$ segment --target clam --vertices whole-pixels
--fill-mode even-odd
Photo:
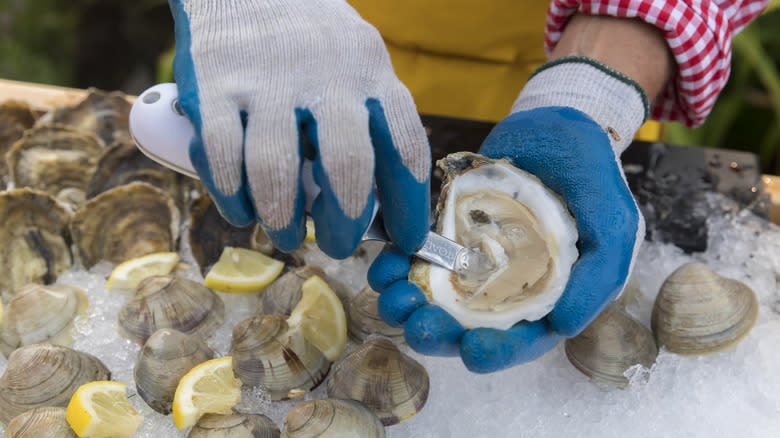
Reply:
[[[107,92],[90,87],[88,96],[77,105],[57,107],[40,118],[39,123],[61,123],[73,126],[83,131],[91,133],[100,138],[106,146],[117,140],[132,141],[129,131],[129,114],[131,106],[126,95],[118,91]]]
[[[149,406],[156,411],[166,415],[171,412],[175,392],[180,379],[194,367],[214,357],[214,352],[201,340],[173,329],[165,328],[156,331],[148,338],[139,353],[134,370],[134,377],[138,393]]]
[[[7,313],[0,323],[0,351],[7,358],[13,350],[21,346],[44,342],[67,346],[72,344],[75,333],[73,322],[76,317],[86,318],[88,300],[83,290],[76,286],[66,284],[49,286],[34,284],[29,284],[16,291],[7,306]]]
[[[150,253],[174,251],[178,240],[180,216],[179,210],[170,196],[161,190],[149,184],[141,182],[133,182],[104,192],[90,200],[73,215],[70,227],[73,239],[84,266],[88,268],[102,260],[118,263]]]
[[[313,437],[330,438],[359,437],[364,438],[381,438],[385,436],[384,427],[376,414],[362,403],[352,400],[345,400],[328,398],[306,401],[296,405],[285,415],[281,438],[309,438]]]
[[[28,187],[44,191],[61,200],[79,199],[79,196],[74,196],[73,191],[83,194],[94,171],[103,148],[102,143],[95,136],[64,125],[40,125],[26,131],[23,137],[15,143],[6,156],[12,180],[16,188]],[[71,205],[76,210],[81,204]]]
[[[135,181],[145,182],[166,192],[176,201],[178,206],[183,206],[183,195],[179,175],[150,159],[139,150],[133,143],[123,142],[117,142],[102,151],[93,173],[86,186],[86,198],[90,199],[110,189]]]
[[[4,101],[0,106],[0,191],[6,188],[8,176],[8,170],[5,158],[6,154],[14,143],[23,136],[24,131],[33,126],[35,120],[35,116],[27,104],[22,101]]]
[[[702,355],[722,351],[735,345],[747,335],[755,324],[758,313],[758,301],[754,292],[742,282],[720,276],[703,263],[688,263],[675,270],[664,282],[655,301],[651,317],[651,327],[658,346],[663,346],[670,351],[682,355]]]
[[[323,279],[337,295],[344,305],[349,302],[352,293],[348,286],[326,275],[321,267],[314,265],[305,265],[287,272],[278,278],[264,291],[256,313],[260,315],[285,315],[289,316],[302,297],[302,285],[308,279],[316,275]]]
[[[76,438],[77,436],[69,424],[66,419],[66,409],[62,407],[41,407],[23,413],[13,418],[8,425],[8,429],[7,434],[8,438]]]
[[[649,369],[655,361],[658,351],[650,330],[614,303],[605,309],[596,319],[577,336],[566,340],[565,345],[565,353],[570,362],[580,371],[595,381],[623,388],[630,384],[624,374],[630,367],[639,364]]]
[[[521,320],[537,320],[548,314],[563,292],[573,264],[578,256],[576,226],[561,199],[532,175],[513,166],[507,160],[493,160],[471,153],[464,152],[449,155],[437,163],[445,175],[437,210],[436,230],[443,236],[480,251],[489,257],[494,267],[485,275],[457,274],[440,267],[421,262],[415,264],[409,278],[421,288],[429,300],[445,309],[465,327],[490,327],[505,330]]]
[[[190,280],[170,275],[148,277],[140,282],[136,289],[134,298],[123,306],[118,313],[117,320],[120,335],[142,345],[156,331],[163,328],[170,328],[205,339],[216,331],[224,321],[224,303],[218,295],[201,284]]]
[[[301,330],[290,329],[284,317],[277,315],[249,317],[236,325],[233,330],[230,351],[233,361],[233,369],[236,376],[247,386],[263,385],[268,391],[272,400],[301,397],[306,391],[314,388],[320,384],[327,374],[330,363],[322,353],[305,339]]]
[[[8,359],[7,369],[0,378],[0,424],[5,426],[14,417],[26,411],[40,407],[51,406],[65,407],[78,387],[86,383],[98,380],[110,380],[110,372],[96,357],[62,346],[42,343],[22,347],[12,352]]]
[[[0,192],[0,259],[0,265],[5,270],[0,277],[0,290],[14,291],[29,283],[52,284],[60,274],[70,269],[72,262],[68,229],[70,214],[67,209],[47,193],[25,188]]]
[[[362,344],[335,363],[327,383],[328,397],[351,399],[362,402],[374,412],[385,426],[396,424],[411,418],[423,408],[428,396],[430,384],[427,372],[421,364],[402,352],[388,339],[376,338]]]
[[[357,342],[362,343],[372,336],[378,335],[386,337],[397,343],[404,342],[403,328],[392,327],[380,319],[377,310],[377,302],[379,297],[379,293],[373,290],[370,286],[366,286],[360,293],[350,300],[347,308],[348,326],[348,332],[351,338]]]
[[[223,415],[215,414],[207,414],[200,418],[197,424],[193,427],[188,435],[188,438],[279,438],[280,434],[279,428],[271,419],[264,415],[258,414],[236,414]]]

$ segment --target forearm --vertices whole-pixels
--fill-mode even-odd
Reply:
[[[598,61],[616,70],[637,82],[644,90],[651,102],[658,96],[674,73],[676,64],[661,30],[638,19],[618,18],[610,16],[588,15],[577,14],[571,18],[550,56],[551,60],[567,56],[584,56]]]

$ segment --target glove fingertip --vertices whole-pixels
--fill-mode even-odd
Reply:
[[[411,267],[410,257],[400,252],[396,249],[388,245],[376,258],[369,268],[367,275],[367,279],[370,286],[376,291],[381,293],[391,284],[399,280],[405,279],[408,275]]]
[[[463,326],[443,309],[434,305],[426,305],[414,311],[404,325],[404,333],[407,344],[418,353],[437,356],[454,356],[458,354],[460,341],[465,331]]]
[[[412,313],[420,307],[426,304],[427,300],[418,287],[407,281],[399,281],[394,283],[381,292],[377,302],[379,316],[384,322],[393,327],[402,327]]]

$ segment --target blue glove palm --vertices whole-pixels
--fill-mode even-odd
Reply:
[[[498,124],[482,145],[479,153],[492,158],[507,158],[516,166],[537,176],[546,185],[561,196],[577,222],[580,257],[574,266],[565,291],[549,315],[539,321],[519,323],[507,330],[480,328],[467,330],[442,309],[428,303],[418,288],[406,280],[409,269],[409,258],[392,250],[383,252],[369,270],[369,284],[380,293],[379,313],[388,324],[404,327],[406,339],[411,347],[420,353],[436,355],[459,355],[469,370],[481,373],[493,372],[538,358],[557,344],[561,337],[575,336],[589,324],[621,291],[629,273],[631,263],[644,232],[643,222],[620,169],[608,137],[602,128],[582,112],[566,107],[545,107],[514,113]]]

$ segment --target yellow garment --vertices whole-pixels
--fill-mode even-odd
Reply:
[[[384,38],[396,73],[413,95],[419,112],[425,114],[497,122],[508,115],[512,105],[531,73],[547,59],[543,49],[547,0],[529,2],[514,0],[492,0],[488,3],[469,0],[347,0],[365,19],[376,27]],[[657,126],[640,130],[649,134],[660,131]]]

